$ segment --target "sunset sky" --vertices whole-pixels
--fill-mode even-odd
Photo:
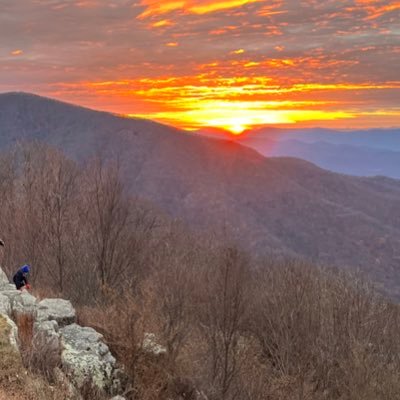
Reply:
[[[362,0],[162,0],[116,0],[112,1],[82,0],[0,0],[0,92],[27,91],[94,108],[126,115],[146,117],[187,129],[197,129],[208,126],[224,128],[237,134],[253,126],[269,124],[276,126],[320,126],[346,128],[400,126],[400,1]]]

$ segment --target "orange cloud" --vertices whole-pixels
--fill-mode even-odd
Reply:
[[[235,54],[237,55],[245,53],[245,50],[243,49],[237,49],[239,50],[235,50],[231,52],[231,54]]]
[[[172,26],[175,25],[172,21],[168,20],[161,20],[152,24],[151,26],[155,28],[164,27]]]
[[[197,76],[146,78],[131,80],[88,82],[77,85],[67,84],[68,88],[75,91],[79,90],[88,91],[96,95],[109,99],[113,97],[125,98],[129,101],[140,101],[144,104],[155,106],[139,112],[126,114],[132,116],[150,118],[186,129],[197,129],[208,126],[219,127],[237,134],[251,127],[268,124],[309,124],[318,121],[334,123],[359,119],[386,118],[388,121],[400,117],[400,109],[378,109],[364,110],[362,101],[358,102],[353,99],[356,93],[366,92],[368,96],[379,91],[400,89],[400,81],[383,84],[362,83],[358,84],[352,83],[331,84],[315,83],[295,83],[286,85],[262,76],[219,77],[213,78],[199,75]]]
[[[217,11],[240,7],[247,4],[260,2],[264,0],[225,0],[220,1],[194,1],[189,6],[188,11],[198,14],[204,14]]]
[[[367,14],[366,20],[373,20],[378,18],[384,15],[384,14],[398,10],[400,10],[400,1],[393,1],[371,0],[354,0],[358,8],[364,10]],[[348,7],[347,10],[351,12],[357,9],[354,7]]]
[[[261,2],[264,0],[184,0],[180,1],[172,0],[165,0],[161,2],[157,0],[142,0],[141,5],[146,7],[146,10],[138,17],[141,19],[148,17],[161,15],[178,10],[182,10],[188,13],[196,14],[200,15],[224,10],[241,7],[248,4]]]

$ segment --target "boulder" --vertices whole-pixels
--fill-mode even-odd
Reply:
[[[0,289],[9,284],[10,284],[9,280],[7,276],[4,271],[0,268]]]
[[[9,318],[8,315],[0,314],[0,318],[4,319],[9,327],[10,327],[9,340],[10,344],[18,351],[18,329],[14,321]]]
[[[32,344],[38,351],[42,352],[46,352],[47,356],[53,360],[60,359],[61,347],[61,342],[60,338],[59,329],[57,322],[53,320],[54,321],[43,321],[34,323],[33,336]]]
[[[8,283],[10,284],[6,284],[0,288],[0,291],[15,291],[17,290],[14,284]]]
[[[12,315],[11,314],[11,303],[9,298],[0,292],[0,314],[4,314],[8,316]]]
[[[75,386],[81,389],[87,384],[91,384],[96,388],[105,392],[118,392],[118,384],[116,376],[117,372],[116,367],[116,360],[111,354],[108,347],[103,341],[103,336],[92,328],[82,327],[76,324],[72,324],[60,329],[62,348],[61,360],[63,368]]]
[[[74,323],[76,320],[76,313],[70,301],[62,299],[44,299],[38,303],[37,312],[37,321],[49,321],[53,320],[57,322],[60,327],[63,327],[70,324]]]
[[[11,297],[11,307],[14,315],[27,315],[25,314],[35,315],[37,307],[37,302],[36,298],[26,291],[16,291],[17,293],[16,295],[12,294]]]
[[[15,289],[15,287],[11,288],[5,288],[0,291],[0,293],[8,298],[9,298],[10,302],[12,303],[14,299],[15,298],[21,294],[21,291]]]

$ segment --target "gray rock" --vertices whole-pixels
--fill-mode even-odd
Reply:
[[[7,324],[8,324],[10,328],[9,341],[12,346],[17,350],[18,350],[18,329],[16,325],[8,316],[9,315],[0,314],[0,318],[6,319],[5,320]]]
[[[34,333],[37,332],[42,331],[47,332],[53,334],[53,332],[58,334],[59,330],[59,327],[57,321],[53,320],[49,320],[51,321],[39,321],[35,322],[34,327]]]
[[[49,321],[35,322],[34,327],[32,344],[37,351],[41,352],[45,352],[47,356],[53,360],[59,359],[61,361],[60,357],[61,353],[61,341],[59,332],[59,328],[57,322],[53,320],[54,321]]]
[[[70,301],[62,299],[44,299],[38,303],[37,314],[37,321],[55,320],[61,328],[62,327],[74,323],[76,320],[76,313]]]
[[[167,349],[163,346],[158,343],[155,334],[151,333],[145,333],[142,345],[143,350],[147,352],[147,353],[151,353],[156,356],[159,356],[167,353]]]
[[[0,314],[4,314],[8,316],[12,315],[11,314],[11,303],[9,298],[0,292]]]
[[[14,284],[12,284],[10,283],[5,285],[1,288],[0,289],[2,291],[15,291],[17,290]]]
[[[14,314],[17,315],[25,314],[35,315],[37,307],[37,302],[36,298],[26,291],[17,291],[17,295],[12,295],[11,300],[11,307]]]
[[[0,288],[1,288],[9,284],[10,283],[8,278],[4,271],[0,268]]]
[[[11,302],[12,302],[15,297],[20,296],[21,292],[21,291],[15,289],[15,287],[11,288],[12,287],[8,288],[4,288],[4,291],[2,288],[1,293],[2,295],[8,297]]]
[[[111,399],[109,400],[126,400],[125,397],[120,396],[116,396]]]
[[[82,327],[76,324],[73,324],[60,329],[61,341],[63,348],[61,356],[62,366],[76,387],[81,388],[89,382],[99,389],[108,392],[115,390],[116,372],[116,360],[111,354],[107,346],[103,341],[103,336],[92,328]]]

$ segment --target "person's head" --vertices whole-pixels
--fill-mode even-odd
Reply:
[[[30,271],[30,266],[29,264],[25,264],[21,269],[21,270],[24,274],[28,274]]]

